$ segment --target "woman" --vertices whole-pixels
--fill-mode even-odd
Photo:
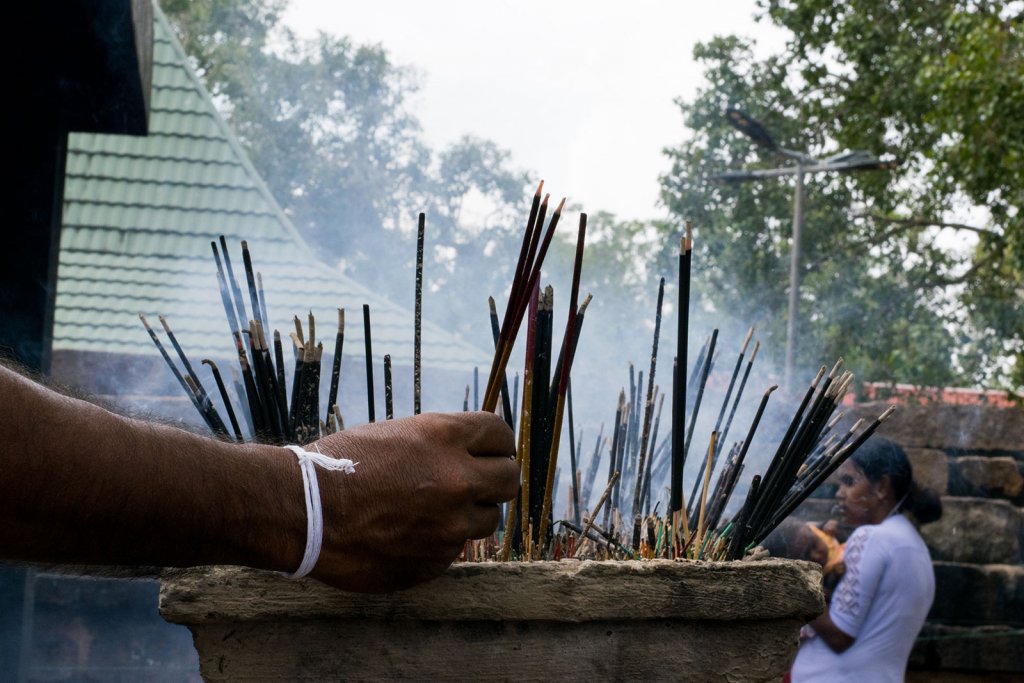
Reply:
[[[838,511],[847,525],[857,527],[846,542],[844,556],[846,570],[835,591],[830,607],[803,630],[807,638],[801,645],[791,672],[793,682],[812,681],[878,683],[903,681],[906,665],[913,643],[926,618],[934,596],[934,576],[929,553],[915,526],[941,517],[941,504],[934,492],[916,486],[907,456],[897,444],[876,436],[864,444],[838,470],[839,488],[836,495]]]

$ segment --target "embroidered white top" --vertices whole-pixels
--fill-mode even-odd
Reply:
[[[932,604],[935,588],[934,574],[928,550],[914,526],[902,515],[894,514],[878,525],[861,526],[851,535],[846,544],[844,557],[846,572],[836,589],[829,611],[833,624],[856,640],[844,653],[836,653],[818,636],[802,643],[792,669],[792,682],[806,681],[896,683],[904,680],[906,666],[913,643],[923,624]]]

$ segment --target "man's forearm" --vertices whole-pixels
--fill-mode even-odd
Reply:
[[[306,491],[295,455],[285,448],[225,443],[165,426],[122,417],[83,401],[58,395],[0,366],[0,559],[53,563],[165,566],[237,564],[282,571],[296,571],[307,547]],[[499,521],[500,503],[513,497],[519,488],[513,434],[497,415],[484,413],[423,414],[353,428],[327,436],[308,447],[324,455],[358,462],[355,473],[316,467],[323,517],[322,536],[310,539],[312,549],[323,543],[311,576],[347,590],[384,591],[407,587],[441,574],[469,539],[490,535]]]
[[[243,564],[281,570],[293,570],[301,558],[305,529],[303,495],[297,466],[276,447],[228,444],[170,427],[126,418],[80,400],[54,393],[0,366],[0,554],[6,558],[40,562],[186,566],[198,564]]]

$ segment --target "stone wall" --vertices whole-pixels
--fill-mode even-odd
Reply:
[[[1024,677],[1024,475],[1024,409],[935,404],[901,407],[879,432],[904,446],[913,465],[915,480],[940,494],[943,505],[943,518],[920,529],[932,554],[936,575],[936,597],[926,625],[911,656],[909,680],[972,680],[975,675],[991,681]],[[810,501],[801,511],[801,517],[817,520],[827,519],[831,501]],[[855,407],[852,418],[877,416],[881,404],[866,404]]]

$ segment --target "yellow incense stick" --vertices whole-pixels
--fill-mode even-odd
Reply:
[[[519,426],[522,442],[521,477],[521,491],[520,520],[521,531],[523,535],[522,546],[525,554],[528,547],[528,541],[532,541],[532,527],[529,523],[530,493],[530,468],[533,382],[533,371],[531,362],[527,364],[524,374],[524,389],[521,416]]]
[[[702,490],[698,521],[697,537],[693,545],[699,549],[700,544],[703,542],[705,514],[708,491],[711,473],[713,456],[716,449],[717,431],[713,431],[711,435],[710,443],[707,456],[704,481]]]

